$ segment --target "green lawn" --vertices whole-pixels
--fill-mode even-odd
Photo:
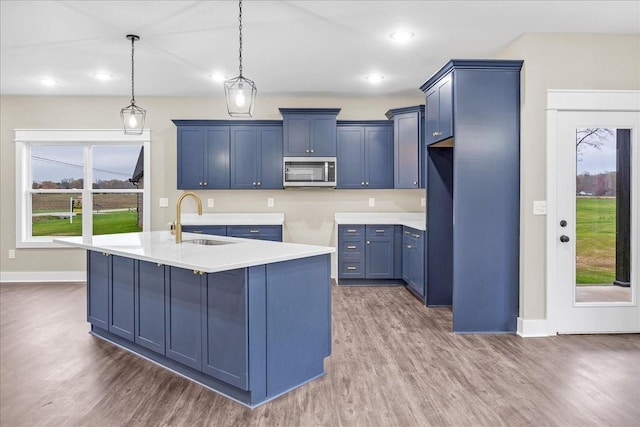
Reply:
[[[111,212],[93,215],[93,235],[134,232],[138,232],[142,230],[137,223],[137,213],[134,211],[124,211],[120,212]],[[41,216],[33,217],[32,232],[32,236],[80,236],[82,233],[82,215],[76,215],[70,225],[68,218],[62,219],[52,216]]]
[[[616,213],[616,198],[578,197],[576,201],[576,284],[611,284],[615,278]]]

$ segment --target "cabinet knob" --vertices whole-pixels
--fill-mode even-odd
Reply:
[[[369,182],[366,182],[365,185],[368,186],[369,186]]]
[[[204,182],[203,185],[206,186],[209,184],[206,182]]]
[[[161,263],[157,263],[158,268],[159,267],[162,267],[164,265]]]
[[[310,152],[313,153],[316,151],[313,149],[311,149]]]
[[[365,182],[361,182],[361,185],[364,186],[365,186]]]
[[[202,186],[203,184],[203,182],[199,182],[199,186]]]
[[[307,154],[308,153],[311,151],[308,149],[305,150]]]
[[[432,136],[437,136],[441,135],[441,132],[434,132],[433,131]]]
[[[257,182],[257,185],[260,186],[261,186],[261,182]]]
[[[415,180],[413,183],[414,186],[417,186],[418,184]]]
[[[366,244],[369,245],[370,245],[370,241],[367,241]]]
[[[406,245],[407,250],[408,249],[411,249],[413,247],[410,245]]]
[[[252,185],[255,186],[256,186],[256,182],[253,182]]]

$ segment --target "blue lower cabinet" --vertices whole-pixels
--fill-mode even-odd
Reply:
[[[135,314],[135,342],[140,345],[148,349],[164,355],[165,353],[165,273],[166,269],[164,265],[160,264],[142,261],[137,261],[138,264],[135,296],[136,300],[134,312]]]
[[[182,225],[182,232],[187,232],[201,234],[215,235],[226,236],[227,234],[227,226],[225,225],[218,226],[208,225],[204,226],[190,225]]]
[[[389,225],[338,225],[338,279],[402,279],[401,237],[399,226]]]
[[[109,311],[110,263],[109,257],[104,253],[92,251],[87,251],[87,321],[96,327],[108,330],[109,320]]]
[[[202,372],[244,390],[249,390],[248,371],[248,327],[247,306],[248,302],[246,272],[245,268],[231,271],[216,273],[210,273],[206,275],[206,290],[203,323],[203,359]]]
[[[202,303],[202,282],[206,276],[200,272],[170,266],[169,271],[170,276],[167,284],[166,307],[166,356],[171,359],[197,370],[202,370],[202,336],[201,332],[202,320],[201,309]]]
[[[425,239],[424,232],[422,231],[407,227],[404,227],[403,234],[403,256],[402,260],[403,266],[403,279],[414,293],[424,300],[425,296]]]
[[[111,263],[111,281],[109,301],[110,310],[109,323],[109,331],[130,341],[134,341],[134,295],[135,283],[134,260],[132,259],[113,255],[108,256]]]
[[[377,279],[390,279],[394,278],[395,269],[394,266],[394,227],[389,225],[383,226],[371,226],[367,225],[366,248],[366,278]]]
[[[184,225],[182,228],[183,232],[188,232],[202,234],[227,236],[232,237],[257,239],[260,240],[277,241],[282,242],[283,238],[281,225],[264,225],[248,226],[244,225],[232,226],[228,226],[224,225],[220,226],[206,226]]]

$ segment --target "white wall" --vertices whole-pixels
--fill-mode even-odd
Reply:
[[[11,272],[81,271],[85,269],[84,251],[73,249],[50,250],[44,249],[18,249],[14,260],[8,260],[8,250],[15,248],[15,170],[14,129],[112,129],[120,127],[119,110],[129,102],[127,97],[23,97],[5,96],[0,99],[0,177],[1,181],[0,228],[0,270],[4,274]],[[424,212],[419,200],[424,194],[423,190],[307,190],[255,190],[239,191],[207,190],[198,192],[203,199],[213,197],[215,201],[215,208],[203,208],[208,212],[285,212],[284,240],[323,245],[335,245],[333,214],[338,211],[381,211]],[[144,176],[152,181],[152,230],[167,229],[167,222],[175,219],[175,203],[181,192],[176,189],[176,128],[170,119],[228,119],[224,98],[191,97],[139,97],[136,102],[147,110],[147,126],[151,131],[151,173]],[[287,98],[258,96],[255,119],[281,119],[278,107],[342,107],[338,119],[374,119],[387,120],[384,114],[388,109],[421,104],[425,102],[421,91],[417,88],[415,96],[399,98],[366,98],[356,99],[316,98]],[[169,208],[158,208],[159,197],[169,197]],[[376,197],[376,208],[368,208],[368,197]],[[275,198],[275,208],[267,208],[267,197]],[[185,211],[196,208],[187,201],[184,207]],[[417,87],[423,82],[415,82]]]
[[[596,89],[605,90],[640,89],[640,35],[563,34],[538,34],[530,33],[522,36],[496,54],[494,58],[507,59],[524,59],[524,64],[521,76],[521,212],[520,251],[520,316],[524,319],[546,319],[545,286],[545,226],[546,216],[533,216],[533,200],[546,200],[546,156],[545,143],[546,121],[546,90],[551,89]]]

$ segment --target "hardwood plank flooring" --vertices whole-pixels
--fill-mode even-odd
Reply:
[[[400,287],[333,287],[333,354],[324,362],[328,375],[251,411],[247,408],[88,334],[85,311],[86,297],[84,284],[78,283],[0,284],[0,426],[373,426],[638,426],[640,415],[640,335],[589,335],[523,339],[514,335],[454,335],[451,331],[452,312],[447,308],[424,308],[408,291]]]

